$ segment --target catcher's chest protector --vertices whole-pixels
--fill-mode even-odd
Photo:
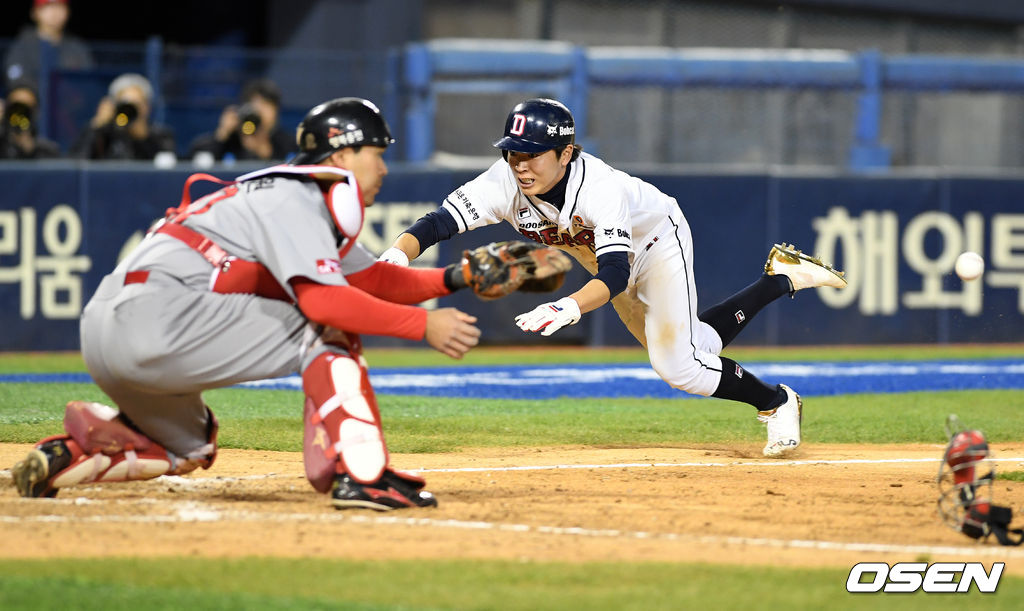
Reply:
[[[167,235],[183,242],[204,257],[213,267],[210,283],[211,290],[218,293],[244,293],[284,301],[292,301],[291,297],[262,263],[232,256],[212,240],[181,223],[193,214],[200,214],[219,202],[238,195],[240,182],[261,177],[292,174],[337,176],[343,179],[334,182],[324,194],[324,201],[343,240],[339,252],[339,260],[353,247],[362,228],[364,216],[360,190],[352,173],[337,168],[309,166],[301,169],[288,166],[276,166],[244,175],[234,182],[227,182],[206,174],[194,174],[186,180],[182,200],[178,208],[167,210],[167,218],[150,231]],[[202,206],[193,209],[189,191],[191,185],[200,180],[226,185],[221,190],[205,198]]]

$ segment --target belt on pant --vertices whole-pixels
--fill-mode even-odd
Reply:
[[[136,271],[130,271],[125,274],[124,285],[126,286],[132,284],[142,284],[146,283],[149,277],[150,273],[148,270],[138,270]]]

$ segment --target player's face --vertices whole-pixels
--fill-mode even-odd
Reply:
[[[382,186],[383,180],[388,172],[387,166],[383,158],[386,148],[374,146],[361,146],[358,151],[352,148],[346,148],[341,151],[339,167],[352,171],[355,176],[361,192],[364,206],[370,207],[374,202],[377,194]]]
[[[540,153],[528,153],[509,151],[507,160],[517,180],[520,190],[526,195],[537,195],[546,193],[552,189],[563,176],[565,169],[571,158],[572,148],[565,148],[560,151],[550,150]]]

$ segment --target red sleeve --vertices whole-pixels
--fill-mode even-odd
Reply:
[[[423,340],[426,328],[427,311],[422,308],[393,303],[373,296],[354,286],[334,286],[322,285],[300,277],[290,281],[298,298],[298,306],[304,315],[314,322],[358,334],[384,335],[413,340]]]
[[[383,262],[377,262],[364,270],[345,276],[350,284],[376,297],[393,303],[416,304],[433,298],[452,294],[444,285],[444,268],[421,269],[406,267]]]

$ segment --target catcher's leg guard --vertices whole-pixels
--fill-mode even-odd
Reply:
[[[54,496],[58,488],[93,482],[113,482],[148,479],[168,474],[178,475],[190,472],[198,467],[209,468],[216,454],[216,421],[210,413],[210,436],[207,444],[185,456],[176,456],[127,424],[113,408],[100,404],[73,400],[66,407],[64,424],[67,435],[46,438],[12,469],[12,476],[20,494],[27,497]]]
[[[338,474],[347,474],[358,483],[367,484],[377,482],[383,474],[388,463],[388,454],[382,432],[378,408],[365,365],[358,353],[354,356],[333,352],[325,352],[315,358],[303,373],[303,385],[306,396],[304,446],[304,457],[308,480],[318,491],[326,492]]]

